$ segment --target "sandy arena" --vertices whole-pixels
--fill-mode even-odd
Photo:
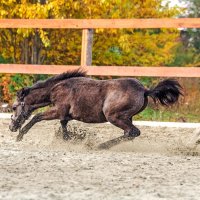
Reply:
[[[140,137],[130,141],[122,141],[116,140],[106,143],[105,142],[120,136],[123,132],[119,129],[109,124],[96,124],[94,125],[75,122],[70,122],[70,130],[78,135],[70,141],[66,142],[61,139],[58,121],[42,122],[34,126],[24,138],[22,142],[15,142],[16,134],[9,131],[8,126],[9,120],[5,119],[0,119],[0,199],[5,200],[33,200],[51,199],[55,200],[72,199],[82,200],[83,199],[91,200],[95,199],[144,200],[168,199],[193,200],[200,200],[200,133],[198,129],[190,128],[140,127],[142,133]]]

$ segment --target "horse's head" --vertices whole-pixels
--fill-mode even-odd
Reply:
[[[12,107],[14,113],[13,114],[11,117],[11,121],[9,127],[9,128],[12,132],[16,132],[17,130],[21,128],[21,127],[29,117],[31,115],[30,104],[29,106],[26,102],[26,94],[27,96],[29,92],[29,88],[24,88],[17,92],[17,98]]]

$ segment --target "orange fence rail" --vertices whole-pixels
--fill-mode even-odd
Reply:
[[[0,28],[60,28],[83,29],[87,29],[108,28],[200,28],[200,18],[177,18],[179,19],[171,18],[161,18],[157,19],[0,19]]]
[[[200,67],[152,67],[122,66],[85,66],[81,68],[85,69],[88,73],[88,75],[103,76],[141,76],[162,77],[200,77]],[[61,65],[35,65],[29,64],[31,65],[23,64],[0,64],[0,72],[3,73],[13,73],[34,74],[57,74],[70,70],[78,69],[81,66]]]
[[[200,68],[196,67],[148,67],[126,66],[91,66],[92,59],[91,52],[92,54],[91,35],[91,29],[104,28],[200,28],[200,18],[182,18],[176,19],[163,18],[159,19],[0,19],[0,28],[60,28],[83,29],[81,61],[81,66],[51,65],[38,65],[16,64],[0,64],[0,73],[14,73],[37,74],[57,74],[66,71],[82,67],[87,70],[89,75],[104,76],[110,75],[115,76],[141,76],[164,77],[200,77]]]

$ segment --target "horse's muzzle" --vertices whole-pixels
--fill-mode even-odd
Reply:
[[[11,119],[11,123],[9,124],[9,128],[11,132],[17,132],[18,128],[16,125],[16,121],[14,119],[12,114]]]
[[[9,127],[10,131],[13,132],[17,132],[18,128],[17,128],[10,124]]]

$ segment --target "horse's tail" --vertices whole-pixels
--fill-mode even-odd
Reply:
[[[182,90],[182,88],[178,81],[173,79],[166,79],[158,83],[158,85],[154,88],[146,91],[145,94],[147,96],[148,96],[152,97],[155,103],[158,102],[162,105],[164,105],[168,106],[178,101],[180,95],[183,95]]]

